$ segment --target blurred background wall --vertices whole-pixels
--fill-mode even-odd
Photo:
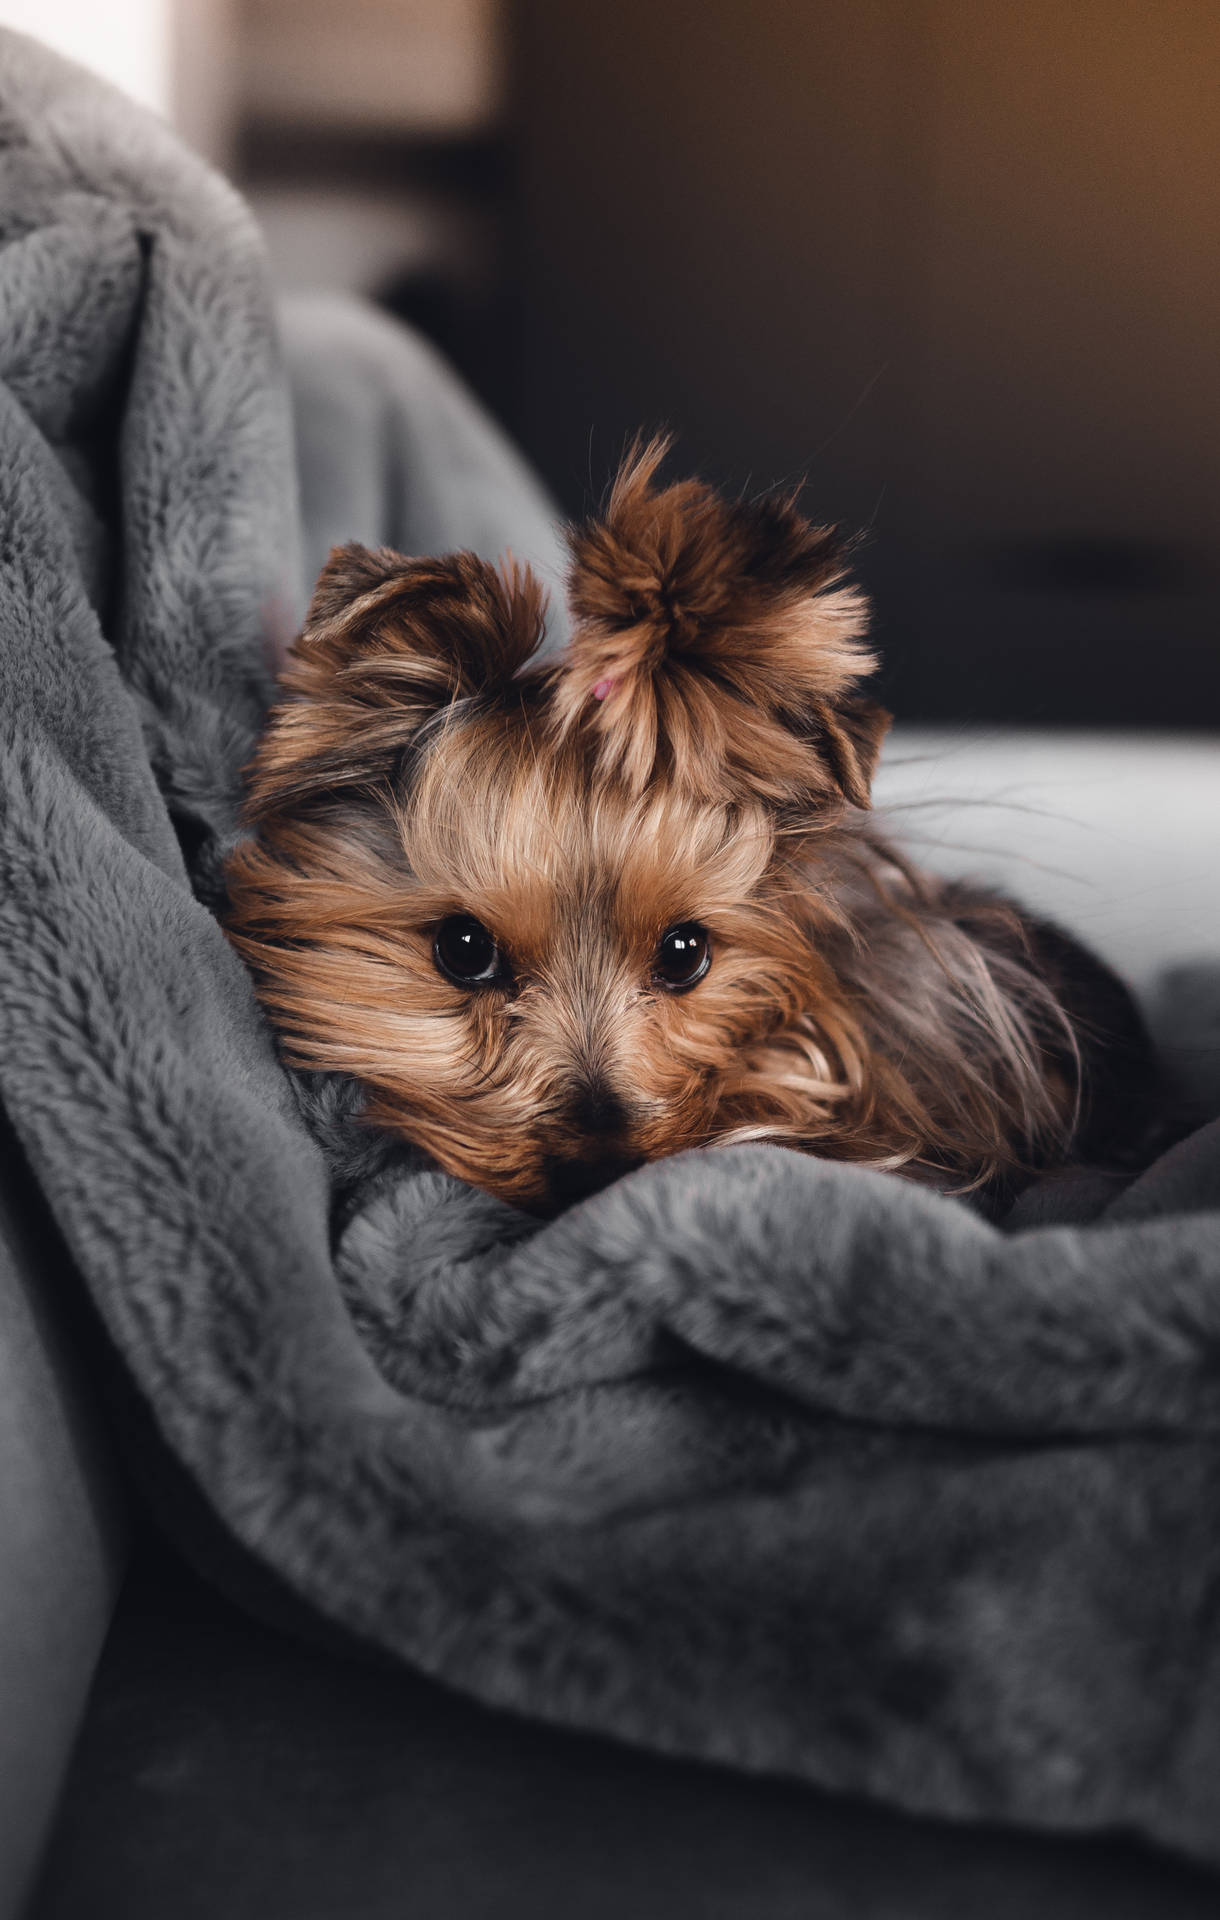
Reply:
[[[526,445],[568,512],[595,500],[633,429],[668,422],[680,439],[675,461],[737,489],[804,480],[809,512],[868,529],[861,565],[876,598],[891,698],[908,718],[1195,727],[1220,725],[1220,249],[1220,11],[1215,0],[1007,0],[615,0],[109,0],[0,5],[1,15],[78,50],[174,118],[254,199],[283,283],[362,290],[430,331]]]
[[[570,502],[605,465],[636,421],[672,420],[686,456],[733,486],[807,476],[811,510],[873,529],[864,564],[877,597],[894,698],[907,715],[1147,724],[1220,720],[1220,248],[1220,10],[1213,0],[1007,0],[617,1],[614,8],[530,0],[518,9],[514,67],[526,260],[523,418],[533,452]]]

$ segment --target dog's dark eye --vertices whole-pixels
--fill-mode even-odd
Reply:
[[[477,919],[469,915],[451,915],[441,922],[434,939],[433,956],[439,971],[456,984],[464,986],[485,986],[499,983],[507,978],[507,970],[494,937]]]
[[[657,948],[652,970],[655,983],[670,991],[682,991],[696,984],[707,973],[711,957],[710,941],[706,929],[697,923],[685,922],[670,928],[663,936]]]

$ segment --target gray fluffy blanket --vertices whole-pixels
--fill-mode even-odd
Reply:
[[[760,1147],[689,1156],[646,1169],[541,1229],[442,1176],[391,1164],[363,1188],[335,1241],[327,1161],[208,904],[263,693],[260,649],[293,618],[295,513],[289,414],[256,239],[240,204],[149,119],[20,39],[0,40],[0,1095],[151,1430],[214,1532],[318,1619],[489,1702],[666,1750],[794,1776],[954,1818],[1131,1828],[1220,1864],[1220,1121],[1198,1132],[1122,1193],[1086,1183],[1036,1193],[1008,1232],[899,1181]]]

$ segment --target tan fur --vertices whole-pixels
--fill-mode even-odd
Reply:
[[[560,731],[591,727],[600,740],[599,768],[617,771],[636,792],[657,775],[706,799],[721,799],[743,781],[768,798],[827,797],[837,788],[862,805],[886,722],[879,710],[849,697],[877,663],[863,643],[868,611],[859,590],[844,584],[845,548],[835,529],[812,529],[788,500],[771,498],[751,508],[725,500],[691,480],[657,491],[651,485],[668,443],[661,438],[633,451],[616,481],[604,516],[572,534],[571,602],[577,625],[564,674],[553,694]],[[615,685],[603,701],[594,700],[594,688],[609,678]]]
[[[1071,1029],[1033,961],[1020,917],[1002,903],[967,899],[913,869],[871,827],[867,789],[887,717],[856,693],[870,666],[861,596],[843,584],[842,544],[802,521],[789,500],[735,508],[695,483],[656,489],[657,444],[632,457],[602,519],[572,534],[574,640],[559,664],[534,664],[542,597],[528,573],[500,577],[470,554],[420,562],[349,546],[331,556],[250,777],[250,837],[231,862],[231,931],[294,1063],[352,1075],[368,1089],[368,1120],[403,1133],[451,1171],[529,1207],[551,1204],[573,1166],[598,1176],[645,1159],[729,1139],[770,1138],[826,1155],[930,1176],[961,1188],[1016,1175],[1065,1151],[1076,1106]],[[512,966],[511,983],[472,990],[452,984],[432,960],[435,929],[449,914],[471,914],[493,933]],[[710,932],[711,970],[688,993],[667,994],[649,972],[662,933],[687,920]]]

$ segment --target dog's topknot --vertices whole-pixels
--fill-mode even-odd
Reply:
[[[775,801],[838,794],[866,806],[872,768],[887,721],[879,708],[854,698],[854,688],[877,664],[866,646],[867,607],[861,592],[845,582],[848,546],[838,529],[813,527],[800,515],[792,498],[772,495],[751,503],[724,500],[703,483],[688,481],[657,488],[653,482],[670,443],[663,437],[633,447],[613,486],[604,514],[570,531],[570,601],[576,627],[553,703],[561,732],[585,723],[599,732],[601,758],[639,792],[657,772],[706,798],[723,798],[744,786]]]

